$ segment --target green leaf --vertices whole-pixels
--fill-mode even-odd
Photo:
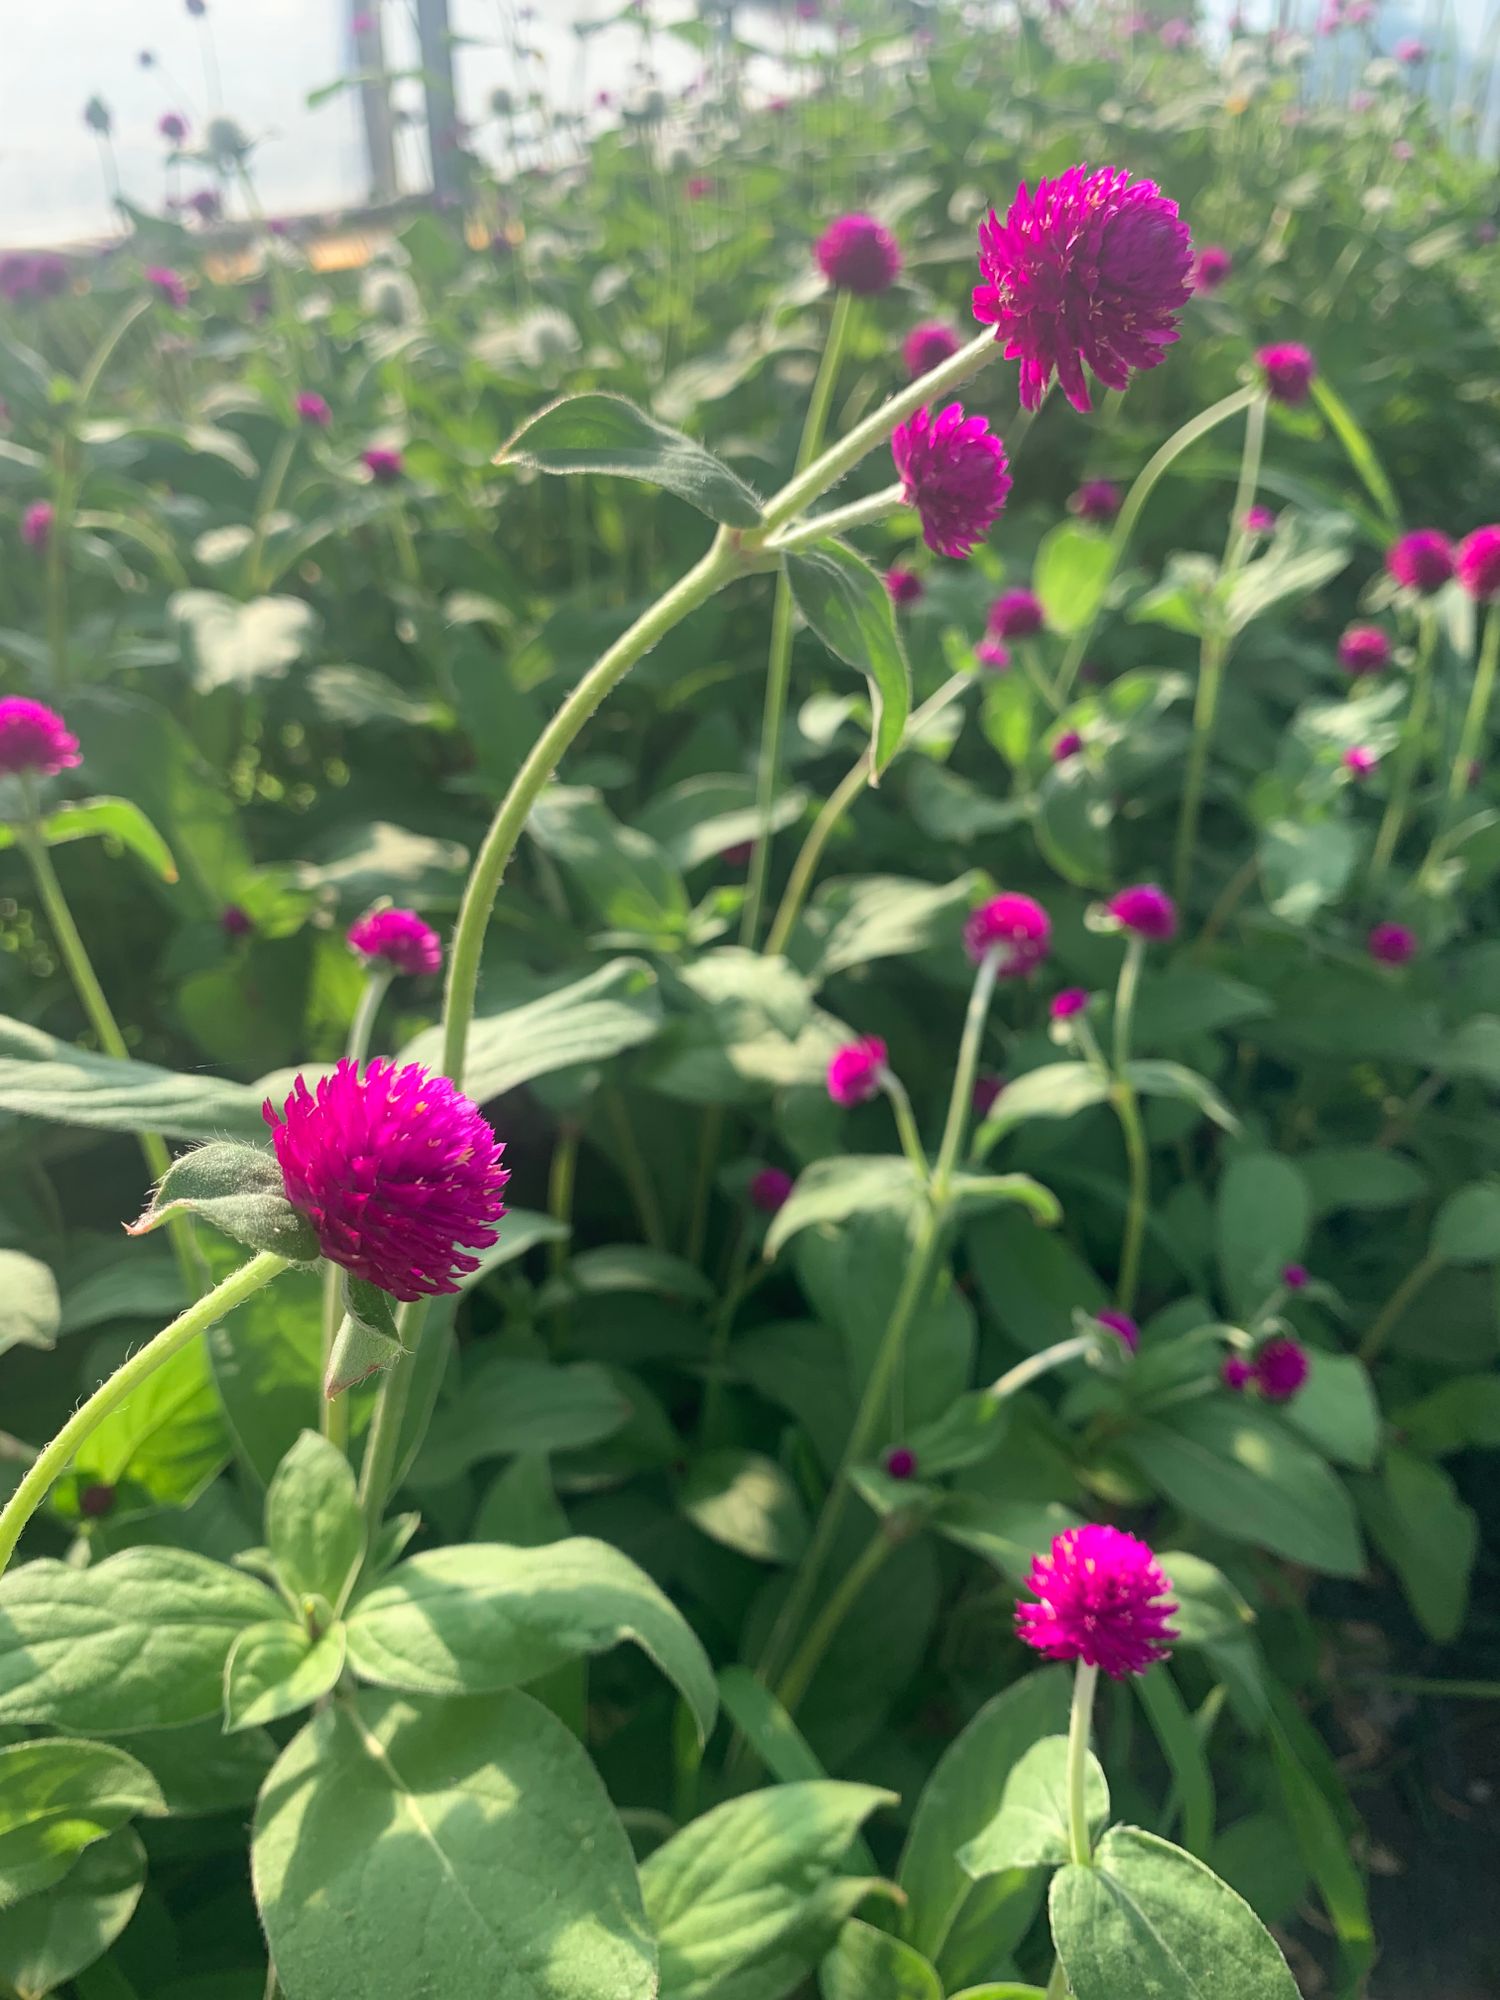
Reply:
[[[1131,1060],[1125,1067],[1126,1078],[1138,1092],[1150,1096],[1181,1100],[1192,1104],[1205,1116],[1228,1132],[1237,1133],[1240,1128],[1238,1119],[1208,1081],[1196,1072],[1176,1062],[1148,1058]]]
[[[52,1122],[126,1132],[153,1131],[169,1137],[210,1140],[232,1131],[246,1137],[266,1132],[261,1110],[265,1092],[205,1076],[180,1075],[143,1063],[118,1060],[76,1048],[22,1022],[0,1016],[0,1111]]]
[[[564,1366],[499,1355],[478,1365],[464,1382],[460,1394],[439,1407],[417,1463],[415,1475],[418,1484],[443,1485],[479,1462],[524,1450],[550,1452],[579,1449],[611,1435],[629,1421],[631,1406],[607,1370],[595,1362]]]
[[[345,1666],[347,1637],[343,1625],[335,1625],[314,1641],[307,1628],[282,1617],[251,1627],[237,1637],[226,1664],[224,1690],[224,1726],[227,1733],[264,1725],[316,1704],[336,1686]]]
[[[1158,1558],[1169,1580],[1177,1607],[1172,1620],[1178,1635],[1177,1644],[1200,1646],[1241,1638],[1254,1623],[1254,1613],[1218,1568],[1200,1556],[1182,1551],[1167,1551]]]
[[[350,1666],[358,1675],[379,1685],[432,1694],[488,1693],[530,1682],[577,1657],[604,1651],[626,1640],[636,1643],[680,1689],[705,1736],[716,1715],[717,1696],[711,1667],[692,1629],[645,1573],[611,1545],[582,1537],[531,1549],[476,1543],[427,1552],[408,1560],[355,1600],[348,1615]]]
[[[958,1862],[957,1853],[987,1826],[1013,1769],[1032,1744],[1067,1727],[1070,1683],[1061,1668],[1047,1668],[1023,1678],[987,1702],[944,1750],[917,1803],[898,1869],[898,1882],[907,1899],[899,1921],[902,1935],[920,1952],[935,1962],[963,1913],[981,1894]]]
[[[268,1485],[283,1457],[303,1430],[318,1424],[321,1400],[323,1287],[321,1273],[293,1268],[253,1296],[207,1333],[206,1342],[216,1386],[239,1453],[262,1485]]]
[[[808,1518],[797,1488],[781,1465],[759,1453],[736,1448],[706,1453],[693,1464],[680,1490],[679,1505],[694,1525],[717,1542],[759,1561],[780,1564],[796,1562],[807,1546]]]
[[[1430,1254],[1445,1263],[1462,1265],[1487,1264],[1500,1260],[1500,1184],[1475,1183],[1457,1190],[1445,1200],[1433,1222]]]
[[[291,2000],[367,2000],[375,1966],[382,2000],[430,2000],[434,1994],[485,1995],[487,2000],[654,2000],[655,1952],[642,1910],[629,1842],[584,1751],[566,1727],[539,1704],[516,1692],[478,1699],[419,1702],[366,1692],[315,1717],[283,1752],[260,1795],[251,1847],[254,1891],[280,1981]]]
[[[1333,1461],[1366,1469],[1375,1463],[1381,1440],[1382,1420],[1373,1385],[1364,1364],[1354,1355],[1336,1355],[1320,1350],[1309,1350],[1309,1375],[1303,1387],[1285,1407],[1285,1420]]]
[[[56,1280],[48,1265],[20,1251],[0,1248],[0,1354],[19,1344],[51,1350],[61,1323],[61,1307]]]
[[[1306,925],[1324,908],[1337,901],[1348,885],[1362,850],[1359,836],[1353,825],[1331,818],[1307,822],[1278,817],[1259,831],[1257,853],[1267,906],[1274,915],[1291,924]]]
[[[1024,1579],[1035,1556],[1049,1548],[1057,1533],[1080,1524],[1076,1515],[1058,1502],[992,1499],[981,1493],[957,1492],[950,1495],[934,1525],[948,1539],[982,1557],[1018,1586]]]
[[[1113,795],[1098,772],[1081,757],[1050,766],[1037,789],[1034,827],[1037,844],[1046,861],[1068,881],[1083,887],[1106,888],[1115,876],[1110,827],[1114,812]]]
[[[1319,374],[1312,381],[1313,396],[1325,419],[1343,447],[1351,464],[1379,510],[1390,533],[1398,534],[1401,526],[1401,513],[1394,490],[1367,434],[1327,378]]]
[[[1308,1187],[1315,1219],[1342,1209],[1375,1210],[1406,1207],[1420,1199],[1428,1187],[1427,1177],[1410,1159],[1382,1147],[1327,1147],[1300,1154],[1296,1163]]]
[[[197,1148],[174,1160],[155,1189],[150,1207],[127,1231],[135,1237],[156,1230],[178,1216],[194,1216],[256,1251],[271,1251],[295,1262],[312,1263],[321,1255],[316,1230],[287,1198],[282,1172],[274,1154],[263,1148],[220,1140]]]
[[[291,665],[306,655],[322,623],[314,609],[300,599],[273,595],[242,603],[220,593],[195,589],[176,593],[167,603],[168,616],[182,629],[184,648],[196,692],[204,696],[224,687],[248,694],[265,682],[283,678]]]
[[[1414,1450],[1431,1457],[1440,1457],[1474,1446],[1486,1449],[1500,1449],[1500,1376],[1491,1374],[1453,1376],[1415,1403],[1405,1404],[1393,1413],[1393,1425]]]
[[[468,1036],[464,1075],[465,1089],[478,1103],[492,1099],[540,1076],[584,1064],[598,1063],[653,1038],[662,1020],[656,976],[642,960],[625,958],[610,961],[584,978],[518,1005],[497,1008],[482,1001]],[[435,1028],[420,1034],[401,1051],[401,1061],[439,1067],[442,1055],[442,1030]]]
[[[325,1438],[310,1430],[304,1431],[281,1463],[266,1493],[265,1532],[269,1552],[280,1581],[294,1598],[320,1596],[338,1611],[357,1574],[366,1549],[366,1528],[358,1500],[354,1474],[344,1453]]]
[[[162,1814],[167,1807],[151,1773],[123,1750],[108,1744],[57,1738],[24,1742],[0,1748],[0,1912],[63,1879],[85,1849],[114,1832],[136,1814]]]
[[[1039,545],[1032,572],[1032,586],[1043,605],[1049,630],[1070,636],[1086,628],[1100,609],[1115,564],[1112,538],[1080,522],[1062,522],[1048,531]]]
[[[1068,1739],[1055,1734],[1030,1745],[1007,1777],[996,1813],[979,1834],[961,1849],[957,1858],[967,1874],[977,1880],[1010,1868],[1059,1865],[1069,1857]],[[1097,1831],[1109,1816],[1109,1792],[1105,1775],[1096,1758],[1089,1751],[1085,1770],[1085,1803],[1089,1826]]]
[[[1094,1065],[1079,1061],[1049,1063],[1009,1081],[975,1134],[974,1151],[979,1159],[986,1156],[1001,1136],[1032,1119],[1065,1119],[1108,1100],[1111,1087],[1110,1078]]]
[[[42,2000],[98,1960],[131,1921],[145,1882],[146,1854],[134,1830],[124,1826],[86,1851],[60,1883],[0,1914],[0,1983],[23,2000]]]
[[[1351,1849],[1351,1835],[1359,1824],[1350,1811],[1347,1828],[1297,1753],[1286,1709],[1291,1705],[1278,1699],[1277,1718],[1270,1732],[1276,1775],[1303,1861],[1316,1882],[1337,1936],[1342,1974],[1340,1997],[1359,1995],[1376,1956],[1376,1944],[1364,1881]],[[1296,1720],[1304,1731],[1310,1727],[1298,1716]]]
[[[1074,2000],[1297,2000],[1298,1990],[1278,1948],[1247,1903],[1194,1857],[1138,1828],[1119,1825],[1103,1836],[1092,1867],[1068,1866],[1054,1878],[1049,1904],[1053,1938]]]
[[[1236,1541],[1261,1544],[1276,1553],[1334,1576],[1358,1576],[1365,1566],[1354,1511],[1345,1489],[1318,1454],[1291,1434],[1273,1414],[1247,1402],[1216,1396],[1184,1406],[1123,1436],[1120,1446],[1140,1471],[1186,1513]]]
[[[1201,1859],[1207,1859],[1213,1838],[1216,1797],[1204,1744],[1167,1665],[1160,1662],[1143,1675],[1133,1677],[1133,1687],[1147,1715],[1173,1778],[1174,1789],[1162,1824],[1171,1828],[1174,1808],[1181,1812],[1184,1848]]]
[[[1275,1153],[1240,1153],[1230,1162],[1220,1182],[1216,1206],[1216,1235],[1219,1263],[1231,1309],[1241,1317],[1255,1311],[1279,1282],[1280,1271],[1300,1258],[1306,1242],[1312,1208],[1306,1185],[1294,1164]]]
[[[344,1310],[329,1353],[322,1386],[323,1396],[330,1400],[393,1365],[404,1349],[391,1295],[343,1270],[338,1276],[338,1295]]]
[[[1005,1332],[1027,1351],[1035,1352],[1073,1335],[1075,1311],[1091,1313],[1110,1302],[1110,1293],[1062,1235],[1037,1230],[1026,1216],[997,1209],[965,1225],[964,1236],[983,1298]]]
[[[46,816],[41,823],[42,836],[49,847],[87,838],[103,838],[131,851],[164,882],[175,883],[179,878],[169,847],[140,807],[123,798],[101,797],[64,806]],[[10,827],[0,828],[0,845],[8,845],[13,836]]]
[[[889,957],[910,955],[931,949],[958,935],[973,897],[974,876],[966,873],[951,883],[936,885],[890,876],[853,877],[827,883],[815,893],[809,926],[821,936],[821,948],[810,978],[817,986],[841,971]]]
[[[843,1920],[870,1885],[841,1876],[841,1864],[865,1819],[876,1807],[895,1802],[894,1795],[876,1788],[827,1780],[783,1785],[734,1798],[689,1823],[647,1858],[641,1869],[642,1894],[661,1951],[661,2000],[781,2000],[827,1951]]]
[[[804,1170],[768,1228],[763,1254],[773,1260],[789,1240],[813,1225],[842,1222],[849,1217],[886,1209],[900,1215],[915,1215],[922,1191],[910,1162],[904,1156],[856,1155],[818,1159]]]
[[[786,555],[786,572],[795,601],[804,618],[835,656],[864,673],[869,684],[873,716],[872,742],[873,782],[882,774],[900,749],[910,712],[910,672],[896,623],[891,596],[882,578],[847,545],[830,537]]]
[[[203,1343],[195,1340],[164,1363],[103,1419],[78,1449],[70,1470],[52,1494],[53,1505],[77,1518],[77,1495],[90,1484],[121,1488],[117,1506],[141,1499],[158,1506],[189,1507],[217,1475],[230,1455],[230,1440]]]
[[[844,1927],[834,1948],[823,1961],[818,1973],[823,2000],[943,2000],[942,1987],[934,1968],[912,1948],[887,1932],[854,1918]]]
[[[82,1571],[52,1560],[33,1561],[0,1577],[0,1723],[33,1722],[93,1733],[123,1733],[176,1726],[217,1713],[225,1659],[238,1632],[272,1614],[277,1602],[257,1580],[186,1550],[138,1546]]]
[[[1455,1485],[1444,1469],[1401,1448],[1388,1451],[1379,1479],[1364,1479],[1355,1487],[1362,1515],[1375,1545],[1396,1570],[1416,1618],[1431,1638],[1440,1643],[1450,1643],[1460,1633],[1468,1605],[1471,1576],[1479,1544],[1479,1526],[1475,1512],[1461,1500]]]
[[[540,796],[527,821],[528,835],[574,879],[599,919],[614,931],[664,939],[682,935],[692,909],[681,873],[647,834],[621,823],[607,810],[597,789],[553,784]]]
[[[1007,1204],[1020,1206],[1042,1227],[1055,1227],[1062,1219],[1062,1206],[1051,1190],[1028,1175],[1019,1173],[984,1175],[956,1172],[950,1184],[955,1214],[961,1217],[977,1210]]]
[[[597,474],[635,478],[667,489],[716,522],[743,529],[757,526],[761,517],[758,496],[729,467],[687,436],[661,424],[626,399],[602,392],[561,398],[524,424],[497,457],[496,463],[516,462],[552,474]]]

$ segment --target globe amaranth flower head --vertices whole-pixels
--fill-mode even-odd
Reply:
[[[190,298],[186,282],[178,272],[167,267],[151,266],[145,269],[144,276],[147,285],[168,304],[179,310],[185,309]]]
[[[963,939],[967,954],[976,966],[995,953],[998,975],[1004,978],[1023,976],[1046,958],[1050,946],[1051,920],[1044,908],[1028,895],[1004,891],[972,911],[964,924]]]
[[[1038,408],[1054,373],[1070,403],[1085,414],[1093,408],[1085,367],[1109,388],[1125,389],[1132,370],[1155,367],[1178,336],[1176,316],[1191,294],[1191,236],[1175,205],[1149,180],[1134,181],[1124,169],[1078,165],[1054,179],[1039,179],[1033,193],[1023,181],[1003,221],[991,210],[979,226],[980,283],[973,291],[974,317],[994,327],[1008,357],[1020,361],[1020,400],[1026,409]]]
[[[1366,676],[1382,671],[1390,664],[1393,649],[1388,635],[1378,627],[1357,624],[1346,629],[1339,639],[1337,650],[1339,662],[1346,672],[1355,677]]]
[[[888,592],[894,604],[899,607],[909,607],[920,601],[926,592],[921,578],[915,571],[902,567],[894,567],[886,572],[885,581]]]
[[[904,503],[918,509],[925,543],[936,553],[953,558],[965,557],[985,538],[1004,505],[1012,483],[1004,444],[982,415],[965,416],[962,405],[954,401],[935,416],[923,408],[893,430],[891,441],[892,460],[901,479]]]
[[[1017,1605],[1017,1629],[1021,1640],[1051,1660],[1080,1662],[1100,1669],[1115,1681],[1142,1672],[1167,1656],[1178,1635],[1170,1622],[1178,1610],[1167,1577],[1149,1547],[1133,1535],[1105,1524],[1088,1524],[1059,1533],[1046,1554],[1035,1556],[1025,1585],[1040,1601]]]
[[[1418,945],[1415,933],[1407,926],[1395,921],[1384,921],[1375,925],[1367,935],[1367,948],[1371,957],[1378,963],[1399,967],[1409,962],[1416,954]]]
[[[815,244],[815,258],[826,279],[836,288],[864,296],[882,293],[894,283],[902,268],[902,254],[891,232],[873,216],[853,212],[834,221]]]
[[[766,1214],[774,1214],[785,1204],[794,1186],[792,1176],[782,1169],[769,1166],[758,1171],[749,1182],[749,1198],[755,1208]]]
[[[1460,544],[1456,558],[1456,572],[1463,589],[1479,601],[1494,601],[1500,598],[1500,524],[1479,527]]]
[[[1299,1263],[1290,1263],[1283,1268],[1280,1274],[1281,1282],[1288,1290],[1299,1291],[1306,1288],[1310,1280],[1310,1274],[1305,1266]]]
[[[381,963],[404,975],[415,976],[437,973],[442,963],[442,947],[438,934],[413,911],[399,908],[386,908],[368,913],[353,924],[347,935],[349,946],[368,964]]]
[[[400,479],[404,470],[404,459],[400,450],[388,447],[369,447],[361,453],[361,461],[376,484],[391,484]]]
[[[880,1037],[866,1036],[839,1048],[830,1059],[827,1074],[828,1092],[834,1103],[846,1109],[870,1101],[879,1091],[888,1056],[887,1044]]]
[[[1069,511],[1082,520],[1094,523],[1106,523],[1112,521],[1119,512],[1122,502],[1122,497],[1118,488],[1111,480],[1095,479],[1084,482],[1070,497],[1067,503]]]
[[[1406,66],[1412,67],[1422,64],[1427,58],[1428,52],[1427,47],[1420,39],[1407,37],[1396,42],[1393,52],[1396,61]]]
[[[1266,1341],[1256,1352],[1252,1366],[1255,1383],[1265,1400],[1280,1403],[1292,1400],[1306,1383],[1310,1370],[1308,1352],[1293,1338],[1277,1335]]]
[[[402,1301],[456,1292],[458,1276],[477,1270],[479,1260],[468,1252],[494,1245],[508,1174],[502,1163],[503,1146],[475,1104],[451,1083],[419,1066],[376,1059],[364,1069],[347,1057],[313,1089],[299,1076],[279,1115],[269,1100],[263,1106],[289,1202],[313,1225],[324,1257]]]
[[[884,1457],[883,1467],[888,1477],[903,1482],[911,1479],[917,1474],[918,1464],[916,1456],[910,1447],[897,1445],[889,1448]]]
[[[1054,764],[1061,764],[1069,761],[1082,752],[1085,746],[1085,741],[1081,733],[1075,730],[1066,730],[1059,735],[1051,746],[1050,756]]]
[[[1379,762],[1379,754],[1369,747],[1355,745],[1344,749],[1341,758],[1342,767],[1356,780],[1363,780],[1373,773]]]
[[[902,350],[904,364],[911,379],[915,380],[948,359],[957,352],[961,343],[959,336],[945,321],[926,321],[914,326],[905,337]]]
[[[1257,351],[1255,358],[1271,398],[1290,406],[1299,405],[1307,399],[1318,366],[1311,352],[1301,344],[1288,342],[1265,345]]]
[[[163,114],[158,122],[158,131],[161,137],[172,145],[180,145],[188,135],[189,127],[187,119],[180,113],[170,111]]]
[[[1438,530],[1429,528],[1414,531],[1402,537],[1387,550],[1385,561],[1388,573],[1401,586],[1424,593],[1437,592],[1454,574],[1455,551],[1448,537]]]
[[[1139,1349],[1140,1337],[1139,1327],[1134,1319],[1127,1314],[1110,1309],[1097,1311],[1093,1316],[1097,1323],[1115,1335],[1129,1354],[1133,1354]]]
[[[1229,250],[1217,245],[1206,245],[1198,252],[1192,268],[1192,288],[1194,292],[1209,295],[1220,289],[1232,273],[1233,259]]]
[[[981,1120],[987,1117],[990,1111],[1003,1095],[1006,1087],[1006,1079],[992,1072],[980,1072],[975,1078],[971,1091],[971,1109],[974,1116]]]
[[[987,631],[991,636],[1002,639],[1031,637],[1044,628],[1045,616],[1042,604],[1032,591],[1021,587],[1004,592],[993,603],[987,616]]]
[[[332,422],[332,410],[326,399],[316,391],[302,391],[297,394],[294,404],[295,412],[300,421],[316,428],[328,428]]]
[[[1250,1361],[1238,1354],[1230,1354],[1225,1357],[1220,1366],[1220,1378],[1225,1387],[1236,1393],[1243,1392],[1254,1378],[1254,1368]]]
[[[1086,1010],[1090,1000],[1090,993],[1084,988],[1067,988],[1055,995],[1050,1003],[1049,1010],[1050,1018],[1054,1021],[1065,1021]]]
[[[28,697],[14,696],[0,699],[0,777],[27,774],[49,778],[81,763],[79,743],[57,712]]]
[[[1176,908],[1170,896],[1157,885],[1148,883],[1125,888],[1112,897],[1106,906],[1109,913],[1124,928],[1152,941],[1168,941],[1175,935],[1177,924]]]
[[[30,503],[23,513],[20,524],[21,541],[28,547],[39,550],[45,548],[51,537],[55,519],[54,504],[44,498]]]
[[[1263,537],[1274,533],[1277,525],[1277,517],[1272,510],[1262,505],[1258,504],[1250,507],[1243,516],[1240,525],[1243,532],[1248,536]]]
[[[986,637],[978,642],[974,650],[975,662],[987,672],[998,674],[1006,673],[1012,664],[1012,657],[1008,648],[999,640]]]

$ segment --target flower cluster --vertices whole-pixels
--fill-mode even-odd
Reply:
[[[921,517],[924,541],[937,553],[954,558],[965,557],[985,537],[1004,504],[1012,484],[1003,440],[992,432],[984,415],[965,416],[962,405],[954,401],[934,417],[925,409],[918,410],[907,422],[897,425],[891,437],[892,460],[901,479],[905,504],[915,507]]]
[[[59,714],[41,703],[26,697],[15,696],[0,698],[0,776],[29,775],[49,778],[82,762],[78,742]]]
[[[1311,352],[1301,344],[1288,342],[1268,344],[1259,349],[1255,357],[1271,399],[1295,407],[1306,401],[1317,372],[1317,364]]]
[[[882,1038],[867,1036],[839,1048],[830,1059],[827,1074],[827,1086],[832,1102],[847,1109],[869,1101],[878,1093],[888,1057],[887,1045]]]
[[[388,1060],[372,1060],[364,1070],[346,1058],[311,1091],[300,1075],[279,1114],[268,1099],[262,1113],[270,1129],[288,1200],[312,1224],[325,1257],[402,1301],[457,1291],[459,1275],[476,1271],[479,1260],[467,1252],[492,1245],[504,1208],[503,1146],[477,1107],[450,1082],[413,1063],[399,1068]]]
[[[1106,905],[1107,912],[1119,926],[1150,941],[1168,942],[1175,934],[1177,926],[1176,904],[1159,885],[1149,883],[1132,886],[1118,892]]]
[[[1170,1622],[1178,1610],[1167,1577],[1150,1548],[1131,1534],[1107,1525],[1089,1524],[1059,1533],[1046,1554],[1035,1556],[1025,1584],[1039,1601],[1017,1606],[1017,1629],[1022,1640],[1050,1660],[1083,1662],[1117,1680],[1142,1672],[1167,1656],[1178,1633]]]
[[[354,923],[347,934],[350,948],[368,964],[381,963],[402,975],[417,976],[436,973],[442,965],[442,945],[437,935],[413,910],[387,908],[371,912]]]
[[[1267,1401],[1281,1403],[1290,1402],[1306,1384],[1310,1370],[1310,1360],[1306,1349],[1290,1336],[1276,1335],[1264,1341],[1251,1358],[1236,1353],[1226,1357],[1220,1371],[1224,1385],[1238,1394],[1254,1388]]]
[[[1000,978],[1021,977],[1047,957],[1051,934],[1051,919],[1039,903],[1024,894],[1004,891],[973,911],[964,924],[964,943],[967,954],[977,966],[994,953]]]

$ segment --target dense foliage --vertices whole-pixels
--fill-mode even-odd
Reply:
[[[0,1588],[0,1992],[308,2000],[475,1992],[544,2000],[1041,2000],[1268,2000],[1302,1990],[1361,1995],[1377,1957],[1349,1744],[1386,1747],[1402,1680],[1494,1676],[1494,1625],[1469,1616],[1485,1531],[1482,1452],[1498,1445],[1500,781],[1490,762],[1500,558],[1483,538],[1500,472],[1500,315],[1490,170],[1444,143],[1397,65],[1373,63],[1353,104],[1286,39],[1243,35],[1220,60],[1128,20],[945,11],[915,36],[871,5],[859,34],[806,46],[786,104],[746,106],[734,40],[702,29],[710,81],[683,104],[646,94],[590,140],[549,125],[539,165],[362,241],[135,216],[126,246],[0,306],[3,686],[66,722],[0,784],[0,1321],[3,1489],[51,1485]],[[1178,202],[1200,257],[1179,343],[1124,391],[1019,408],[1014,360],[974,361],[960,394],[1008,444],[981,467],[996,526],[967,560],[936,555],[890,489],[889,424],[833,493],[847,542],[761,501],[874,414],[956,343],[902,356],[922,322],[970,341],[980,219],[1080,161],[1116,163]],[[830,289],[812,248],[837,217],[867,210],[899,246],[900,275]],[[167,140],[232,202],[253,207],[253,153],[226,122]],[[424,1178],[402,1123],[414,1101],[447,1148],[417,1251],[381,1202]],[[378,1119],[339,1058],[377,1052],[457,1078],[505,1147],[452,1086],[378,1071]],[[1089,1564],[1113,1565],[1130,1630],[1080,1641]],[[1063,1671],[1027,1648],[1103,1666],[1092,1755]],[[587,675],[622,665],[543,756]],[[36,1454],[104,1380],[56,1460]]]

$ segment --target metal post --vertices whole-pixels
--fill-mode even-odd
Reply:
[[[463,183],[463,156],[459,143],[457,98],[447,0],[417,0],[416,10],[434,195],[442,202],[460,196]]]
[[[361,79],[360,98],[372,202],[383,203],[394,199],[398,191],[397,168],[381,18],[381,0],[351,0],[351,24],[356,62]]]

